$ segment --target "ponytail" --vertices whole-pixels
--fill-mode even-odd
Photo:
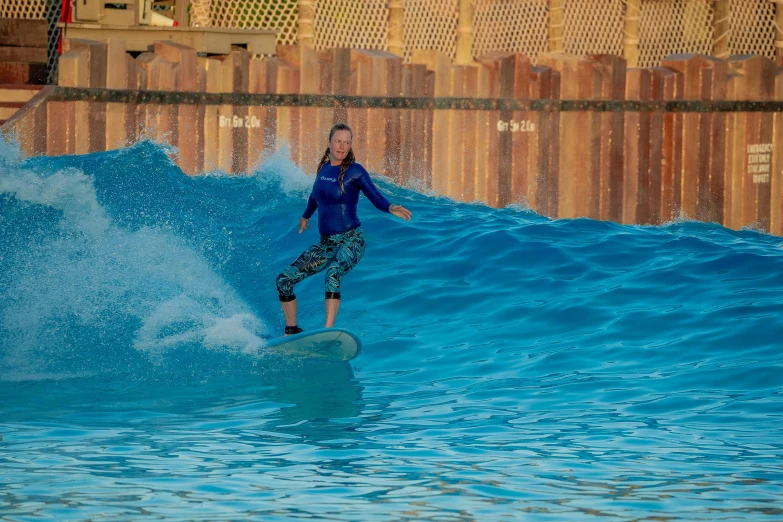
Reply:
[[[343,192],[345,192],[343,181],[344,176],[351,164],[355,161],[355,157],[351,148],[346,156],[346,157],[342,162],[340,168],[340,173],[338,179],[338,181]]]
[[[316,170],[316,174],[319,172],[323,165],[324,165],[329,161],[330,149],[328,146],[323,156],[320,161]]]

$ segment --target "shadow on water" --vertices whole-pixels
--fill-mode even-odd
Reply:
[[[262,385],[273,387],[266,396],[271,400],[288,406],[282,407],[277,414],[276,430],[314,440],[334,437],[354,428],[362,411],[363,403],[362,393],[363,388],[355,378],[350,364],[343,362],[311,362],[305,363],[294,371],[288,370],[269,372],[261,378]],[[338,425],[331,422],[338,419],[342,420]]]
[[[0,381],[0,410],[5,412],[3,421],[7,424],[26,423],[66,424],[72,427],[81,425],[93,428],[110,425],[115,428],[132,425],[136,428],[142,418],[147,429],[163,430],[191,428],[196,429],[216,423],[230,427],[255,429],[263,424],[265,430],[284,433],[314,441],[345,437],[344,433],[353,428],[363,408],[362,387],[356,379],[349,363],[307,359],[285,359],[275,356],[238,356],[230,362],[202,357],[198,363],[186,355],[187,350],[178,350],[164,361],[147,367],[146,376],[128,379],[126,375],[19,381]]]

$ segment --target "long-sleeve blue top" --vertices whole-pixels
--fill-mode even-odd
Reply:
[[[367,171],[359,164],[354,162],[349,167],[344,175],[343,184],[346,191],[343,192],[338,181],[340,166],[333,166],[327,162],[318,172],[303,217],[308,220],[318,208],[318,222],[320,235],[329,235],[342,233],[355,229],[361,225],[357,214],[357,205],[360,191],[364,194],[376,208],[384,212],[389,212],[390,203],[379,191],[373,183]]]

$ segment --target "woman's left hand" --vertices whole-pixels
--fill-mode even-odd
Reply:
[[[400,205],[392,204],[389,208],[389,212],[394,215],[404,220],[411,220],[412,215],[410,211]]]

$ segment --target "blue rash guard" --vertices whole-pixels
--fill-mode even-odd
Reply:
[[[344,233],[359,227],[360,223],[357,213],[357,206],[360,190],[376,208],[384,212],[389,212],[390,203],[378,190],[373,183],[367,171],[359,164],[354,162],[349,167],[344,175],[343,184],[346,191],[343,192],[338,181],[340,166],[333,166],[328,162],[319,170],[303,217],[308,220],[318,208],[318,221],[319,231],[322,236]]]

